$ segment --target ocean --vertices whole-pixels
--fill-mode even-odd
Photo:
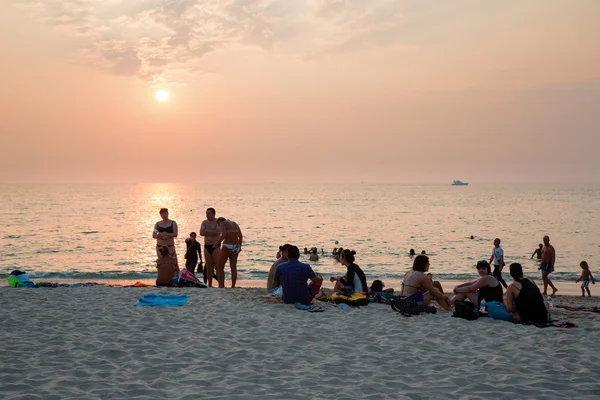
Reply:
[[[556,270],[552,277],[557,280],[575,280],[580,274],[579,262],[587,260],[593,273],[600,260],[600,184],[491,184],[454,187],[447,185],[352,184],[237,184],[142,183],[138,184],[1,184],[0,277],[5,278],[13,269],[27,272],[33,281],[59,282],[63,279],[89,281],[153,280],[155,276],[155,242],[152,238],[153,225],[160,219],[158,212],[161,207],[167,207],[180,228],[176,246],[182,265],[185,246],[184,239],[192,231],[198,232],[207,207],[215,207],[218,215],[237,221],[244,233],[244,245],[238,264],[239,281],[265,281],[279,246],[287,242],[298,246],[323,248],[326,254],[311,266],[326,277],[344,273],[344,268],[331,257],[333,247],[351,248],[357,252],[356,261],[364,270],[368,279],[399,280],[413,263],[407,252],[412,248],[419,254],[423,249],[430,257],[431,271],[438,280],[465,280],[477,277],[474,267],[477,260],[490,258],[494,238],[501,237],[507,265],[513,262],[522,262],[526,275],[539,278],[538,261],[529,259],[544,235],[549,235],[557,253]]]

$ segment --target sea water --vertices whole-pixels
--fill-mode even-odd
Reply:
[[[176,246],[182,265],[185,248],[184,238],[192,231],[198,232],[207,207],[215,207],[218,215],[237,221],[244,233],[244,245],[239,257],[238,270],[240,280],[265,280],[280,245],[290,243],[301,247],[324,249],[325,255],[310,265],[325,277],[343,274],[345,269],[330,256],[334,247],[350,248],[357,252],[356,261],[364,270],[368,279],[400,279],[413,263],[407,252],[412,248],[418,253],[425,250],[430,259],[432,273],[438,280],[460,280],[476,278],[475,265],[478,259],[490,259],[494,238],[501,237],[507,265],[516,261],[522,264],[526,275],[539,277],[538,261],[529,259],[544,235],[549,235],[557,253],[555,280],[575,280],[580,273],[579,261],[587,260],[593,272],[600,261],[600,184],[495,184],[454,187],[447,185],[349,184],[207,184],[172,183],[168,184],[0,184],[0,191],[0,275],[3,279],[14,269],[26,271],[33,280],[56,281],[63,279],[80,279],[85,281],[154,279],[156,252],[152,232],[160,207],[167,207],[180,228]]]

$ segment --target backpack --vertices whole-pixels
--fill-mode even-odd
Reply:
[[[475,320],[479,318],[479,311],[477,306],[470,302],[466,301],[454,301],[455,310],[452,316],[469,320]]]

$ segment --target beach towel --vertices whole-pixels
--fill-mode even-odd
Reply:
[[[550,320],[552,321],[544,322],[518,322],[519,324],[526,325],[533,325],[539,328],[555,327],[560,328],[577,328],[579,327],[575,324],[571,322],[562,320]]]
[[[395,296],[391,293],[387,292],[374,292],[376,293],[371,293],[367,295],[368,300],[371,302],[375,302],[387,304],[391,304],[391,303]]]
[[[186,295],[165,295],[147,294],[139,300],[139,302],[134,306],[151,306],[149,307],[166,306],[172,307],[183,306],[187,302],[188,296]]]
[[[580,306],[576,307],[562,306],[555,306],[558,308],[562,308],[569,311],[580,311],[591,312],[600,313],[600,307],[592,307]]]
[[[324,310],[323,308],[319,306],[305,305],[298,302],[297,301],[294,305],[296,309],[302,310],[310,312],[323,312]]]

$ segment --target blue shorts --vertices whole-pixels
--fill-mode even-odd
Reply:
[[[424,298],[423,293],[419,292],[417,292],[407,297],[418,303],[424,301]]]
[[[549,263],[543,263],[541,264],[541,268],[542,272],[552,273],[553,272],[552,263],[548,262]]]
[[[508,313],[505,307],[503,302],[494,301],[492,302],[486,302],[487,311],[490,317],[494,319],[508,321],[512,321],[512,314]]]
[[[589,280],[582,280],[581,287],[583,289],[588,287],[589,285]]]

